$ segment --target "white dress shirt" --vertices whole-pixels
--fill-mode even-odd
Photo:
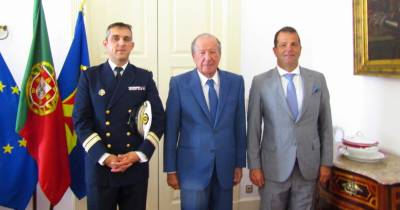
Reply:
[[[218,69],[212,78],[208,78],[201,73],[200,73],[198,69],[197,72],[199,76],[201,83],[201,85],[205,98],[208,108],[210,109],[208,93],[209,89],[209,87],[206,83],[208,79],[213,79],[214,83],[214,87],[216,91],[218,97],[219,97],[220,83],[218,71]]]
[[[115,64],[110,60],[108,60],[108,62],[110,66],[113,71],[115,77],[117,75],[117,71],[114,69],[118,66]],[[129,62],[126,63],[122,66],[121,66],[123,70],[120,72],[121,76],[122,76]]]
[[[284,76],[286,74],[295,74],[295,76],[293,78],[293,82],[295,86],[299,113],[299,115],[302,107],[304,94],[303,86],[303,82],[301,77],[300,72],[299,66],[298,66],[291,72],[289,72],[277,66],[278,71],[281,79],[281,82],[284,92],[286,98],[287,93],[287,89],[288,81]]]

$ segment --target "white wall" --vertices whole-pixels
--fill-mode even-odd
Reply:
[[[247,95],[249,90],[253,76],[268,70],[276,66],[276,59],[272,52],[274,33],[285,25],[296,27],[300,35],[302,46],[302,55],[300,61],[300,65],[322,72],[326,77],[331,96],[331,105],[334,125],[342,127],[346,134],[353,135],[356,131],[361,131],[367,136],[379,140],[381,148],[394,153],[400,155],[400,139],[398,135],[400,128],[400,99],[400,80],[379,77],[357,76],[353,75],[353,42],[352,1],[344,0],[333,1],[307,0],[300,1],[290,0],[269,1],[251,0],[242,1],[243,14],[242,27],[242,73],[245,78]]]
[[[7,0],[1,1],[0,18],[0,25],[7,25],[9,30],[9,34],[8,38],[4,40],[0,40],[0,51],[6,62],[18,85],[20,87],[24,73],[32,39],[33,23],[33,1],[19,0]],[[48,0],[43,0],[43,5],[45,13],[51,48],[54,65],[58,75],[69,49],[72,39],[75,22],[76,14],[74,14],[74,10],[78,1],[74,0],[60,0],[56,1]],[[62,200],[54,209],[59,210],[73,209],[73,196],[69,189]],[[49,209],[49,204],[41,192],[39,186],[37,187],[38,195],[38,209]],[[0,210],[5,210],[6,208],[0,206]],[[32,209],[31,204],[26,209]]]

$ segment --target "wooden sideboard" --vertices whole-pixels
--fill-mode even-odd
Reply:
[[[340,155],[335,154],[334,165],[332,169],[332,176],[327,186],[318,186],[317,207],[321,210],[339,209],[352,210],[400,210],[400,157],[386,153],[385,159],[375,163],[363,163],[350,160]]]

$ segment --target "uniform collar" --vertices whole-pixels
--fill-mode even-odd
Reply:
[[[116,67],[118,66],[114,63],[109,59],[108,58],[108,62],[112,70],[114,71],[115,67]],[[129,63],[129,61],[127,62],[123,65],[121,67],[123,68],[123,72],[124,71]]]

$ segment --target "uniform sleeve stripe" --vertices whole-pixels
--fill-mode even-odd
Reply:
[[[155,146],[153,147],[157,147],[158,145],[158,143],[160,140],[155,133],[151,132],[149,132],[146,138],[148,140]]]
[[[96,133],[92,133],[88,138],[86,138],[82,145],[86,152],[88,152],[92,146],[96,143],[101,140],[100,136]]]

